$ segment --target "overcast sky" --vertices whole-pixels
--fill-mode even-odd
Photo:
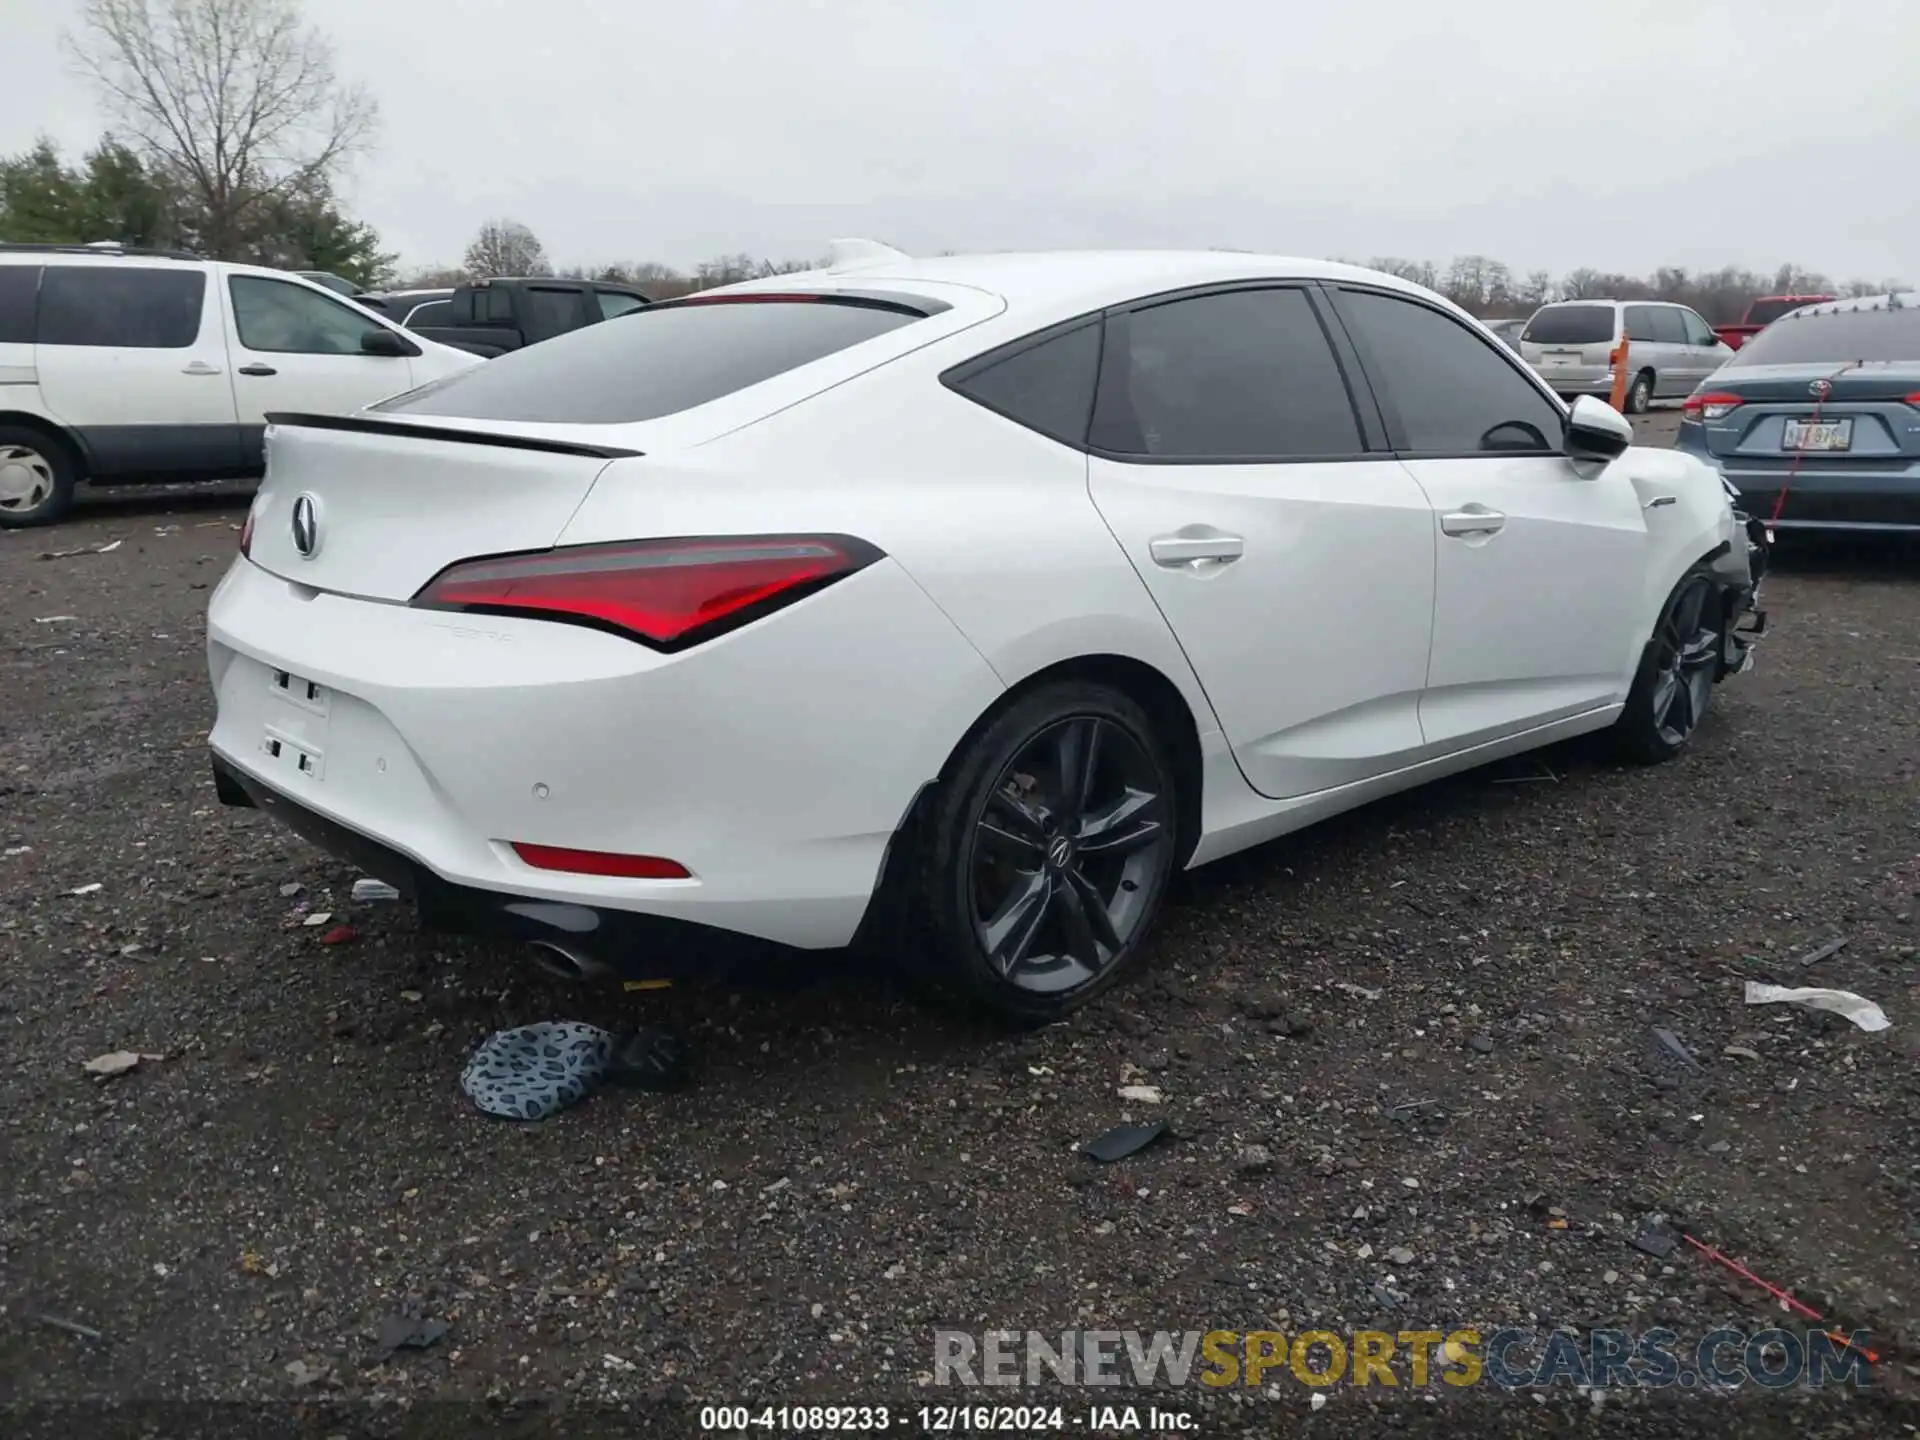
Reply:
[[[1920,278],[1920,0],[1608,0],[1576,5],[1544,0],[1340,0],[1334,4],[1214,0],[694,0],[673,6],[605,0],[310,0],[306,11],[333,36],[341,70],[376,94],[384,115],[379,148],[355,168],[349,198],[408,265],[456,262],[482,219],[505,215],[531,224],[557,264],[657,259],[684,266],[717,252],[815,256],[832,236],[871,235],[912,251],[1151,245],[1222,246],[1313,256],[1433,258],[1483,251],[1521,270],[1800,263],[1836,276]],[[19,151],[43,131],[77,152],[97,136],[103,119],[56,44],[78,0],[0,0],[0,152]]]

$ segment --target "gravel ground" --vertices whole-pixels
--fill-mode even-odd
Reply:
[[[352,873],[252,814],[217,807],[205,761],[204,601],[233,553],[244,490],[96,496],[62,528],[0,539],[0,1386],[23,1430],[77,1401],[226,1402],[226,1410],[151,1410],[163,1428],[410,1425],[415,1433],[531,1432],[570,1402],[566,1433],[689,1433],[700,1402],[920,1404],[959,1398],[924,1386],[935,1327],[1349,1330],[1581,1325],[1762,1328],[1791,1318],[1683,1247],[1663,1263],[1627,1243],[1661,1214],[1852,1327],[1870,1327],[1882,1361],[1871,1393],[1610,1393],[1601,1410],[1563,1384],[1546,1397],[1338,1386],[1316,1414],[1304,1386],[1155,1395],[1207,1434],[1602,1428],[1608,1433],[1895,1434],[1920,1362],[1915,1054],[1920,892],[1920,572],[1906,551],[1791,555],[1768,591],[1776,628],[1754,673],[1724,687],[1693,751],[1664,769],[1626,769],[1579,745],[1423,789],[1187,877],[1145,974],[1075,1022],[1022,1038],[972,1028],[835,957],[725,988],[611,996],[553,983],[508,950],[423,936],[400,909],[351,903]],[[530,1128],[481,1117],[457,1089],[464,1057],[492,1029],[555,1017],[615,1024],[668,1015],[690,1029],[696,1083],[676,1095],[608,1094]],[[1741,979],[1808,975],[1883,1003],[1894,1027],[1876,1035],[1795,1007],[1743,1008]],[[1174,1137],[1119,1165],[1095,1167],[1073,1147],[1126,1118],[1167,1117]],[[383,1353],[380,1322],[397,1312],[445,1322],[431,1349]],[[154,1058],[104,1081],[81,1062],[123,1048]],[[1806,973],[1794,957],[1841,935],[1849,945]],[[1698,1073],[1664,1054],[1655,1025],[1691,1047]],[[1159,1106],[1117,1097],[1133,1081],[1162,1089]],[[321,910],[358,938],[322,946]]]

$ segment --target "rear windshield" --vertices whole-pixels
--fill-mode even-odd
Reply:
[[[1752,303],[1748,311],[1745,323],[1755,325],[1765,325],[1796,309],[1813,302],[1788,298],[1758,300]]]
[[[1743,367],[1853,361],[1886,362],[1920,362],[1920,308],[1891,309],[1791,316],[1768,326],[1736,352],[1727,365]]]
[[[1612,307],[1593,305],[1567,305],[1543,308],[1530,319],[1522,336],[1524,342],[1552,345],[1601,343],[1613,340],[1615,311]]]
[[[903,308],[848,301],[742,300],[652,306],[500,356],[374,407],[383,412],[558,423],[621,423],[654,419],[707,403],[921,319]]]

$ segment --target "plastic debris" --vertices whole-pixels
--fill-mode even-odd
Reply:
[[[1852,992],[1812,987],[1792,988],[1747,981],[1745,988],[1745,1004],[1789,1003],[1842,1015],[1863,1031],[1875,1032],[1889,1028],[1890,1022],[1879,1005]]]
[[[436,1319],[424,1319],[400,1315],[389,1315],[380,1322],[379,1346],[382,1351],[389,1352],[403,1349],[424,1350],[439,1342],[449,1332],[446,1322]]]
[[[157,1062],[165,1057],[159,1055],[121,1050],[102,1054],[82,1063],[82,1068],[86,1073],[101,1077],[111,1077],[126,1073],[136,1068],[144,1060]]]
[[[359,938],[359,933],[353,926],[341,925],[330,930],[320,938],[320,945],[333,946],[349,943]]]
[[[90,1340],[98,1341],[103,1339],[102,1332],[89,1326],[46,1313],[33,1313],[31,1318],[38,1323]]]
[[[1654,1027],[1652,1033],[1659,1041],[1665,1050],[1677,1058],[1696,1074],[1702,1068],[1692,1053],[1672,1030],[1664,1027]]]
[[[1656,1259],[1664,1259],[1671,1255],[1677,1246],[1676,1240],[1670,1236],[1651,1230],[1632,1238],[1630,1242],[1634,1248]]]
[[[383,881],[369,877],[355,879],[352,889],[352,900],[360,902],[392,901],[399,898],[399,892],[397,888]]]
[[[1831,941],[1819,947],[1801,959],[1799,963],[1803,967],[1809,967],[1838,953],[1848,945],[1850,939],[1843,937]]]
[[[305,916],[302,922],[306,927],[316,927],[327,924],[332,918],[331,911],[318,911]]]
[[[101,882],[92,882],[72,889],[67,892],[70,896],[84,896],[98,892],[103,888]]]
[[[33,846],[23,844],[8,847],[2,852],[6,857],[10,858],[31,852]]]
[[[120,540],[115,540],[94,549],[94,553],[103,554],[111,553],[119,548],[124,543]]]
[[[1115,1127],[1080,1146],[1080,1154],[1101,1164],[1113,1163],[1142,1151],[1169,1132],[1168,1122],[1162,1120],[1144,1125],[1126,1125]]]
[[[48,624],[53,623],[78,621],[80,617],[73,615],[62,614],[45,617],[35,617],[34,623]]]
[[[1343,980],[1333,982],[1333,988],[1337,989],[1354,996],[1369,1001],[1376,1001],[1380,999],[1383,992],[1379,989],[1365,987],[1353,982]]]
[[[1135,1084],[1120,1086],[1117,1092],[1120,1098],[1142,1104],[1158,1105],[1164,1102],[1163,1092],[1156,1086]]]

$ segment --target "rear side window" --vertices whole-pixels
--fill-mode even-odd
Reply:
[[[206,280],[204,270],[127,266],[55,266],[46,267],[40,291],[38,338],[39,344],[125,348],[180,349],[193,345],[200,331]]]
[[[578,326],[582,316],[582,293],[577,291],[545,287],[528,287],[522,291],[524,329],[543,334],[564,331]]]
[[[1652,307],[1653,339],[1662,344],[1685,345],[1689,343],[1686,328],[1682,314],[1678,309],[1667,306]]]
[[[1108,325],[1107,360],[1114,373],[1102,378],[1100,408],[1092,430],[1093,447],[1113,453],[1171,459],[1250,461],[1350,457],[1365,449],[1351,402],[1327,335],[1306,294],[1298,288],[1224,292],[1168,302],[1132,312]]]
[[[0,265],[0,344],[32,344],[35,337],[35,314],[42,267],[35,265]]]
[[[1826,364],[1841,365],[1851,361],[1920,363],[1920,306],[1897,309],[1864,310],[1785,317],[1768,326],[1735,352],[1728,365],[1744,368],[1767,365]]]
[[[1657,307],[1638,305],[1625,307],[1624,322],[1628,339],[1645,343],[1656,342],[1659,338],[1657,331]]]
[[[1614,338],[1615,310],[1611,306],[1591,305],[1561,305],[1542,308],[1531,319],[1522,337],[1524,342],[1548,345],[1586,344],[1609,342]]]
[[[964,372],[951,382],[955,390],[989,409],[1045,436],[1077,447],[1085,444],[1094,400],[1099,361],[1101,326],[1095,322],[1035,344],[971,372]]]
[[[1413,454],[1464,455],[1492,452],[1546,452],[1557,448],[1565,432],[1562,414],[1516,367],[1503,352],[1462,323],[1427,306],[1391,296],[1361,291],[1342,291],[1341,305],[1357,346],[1386,407],[1397,416],[1405,449]]]
[[[375,407],[379,411],[472,418],[585,424],[636,422],[673,414],[720,398],[921,319],[905,308],[834,300],[731,300],[648,306],[612,324],[590,325],[457,373]]]

